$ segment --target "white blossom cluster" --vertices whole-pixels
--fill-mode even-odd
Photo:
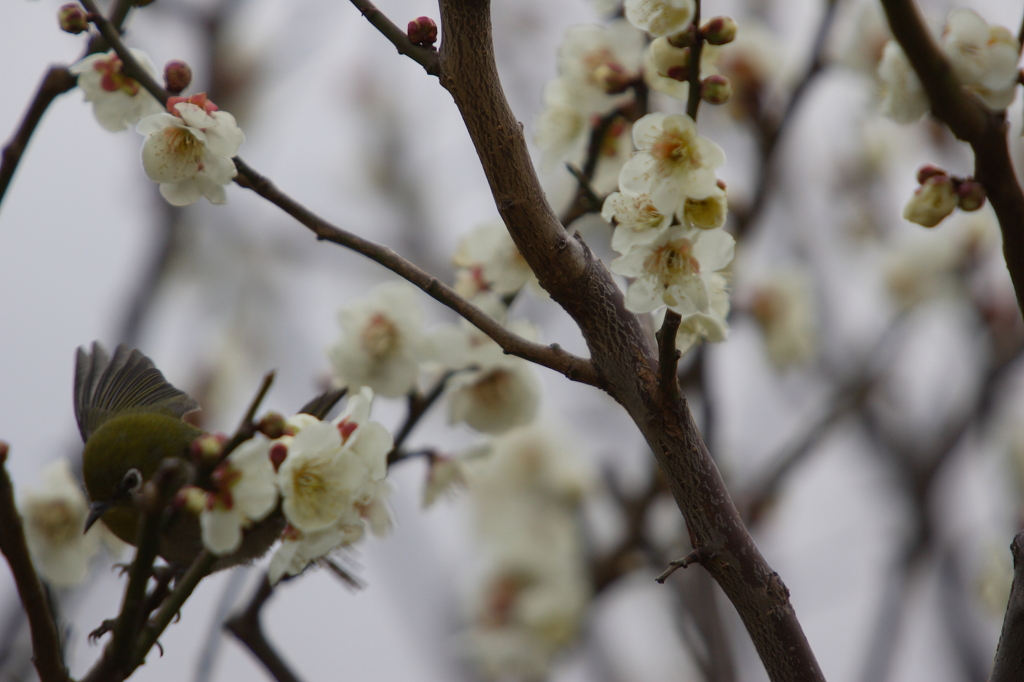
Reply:
[[[226,203],[225,187],[238,172],[232,160],[245,138],[232,115],[221,110],[202,93],[187,97],[170,97],[166,109],[134,79],[124,74],[122,60],[112,51],[106,54],[90,55],[71,67],[87,100],[92,102],[94,114],[104,128],[116,132],[137,124],[137,131],[145,136],[142,152],[143,167],[150,179],[159,184],[161,193],[171,205],[182,206],[192,204],[204,196],[213,204]],[[132,49],[132,55],[152,77],[158,77],[152,61],[144,52]]]
[[[942,50],[960,84],[976,96],[991,110],[999,111],[1008,107],[1015,97],[1020,46],[1015,36],[1003,26],[989,26],[975,11],[961,8],[950,11],[939,42]],[[899,123],[909,123],[917,120],[929,109],[929,103],[921,83],[901,47],[893,40],[886,44],[878,70],[882,96],[882,112]]]
[[[534,424],[511,431],[493,439],[485,456],[474,459],[465,466],[479,537],[488,560],[474,609],[473,624],[466,636],[466,653],[475,663],[484,677],[491,679],[543,679],[555,655],[576,639],[591,595],[579,516],[581,501],[594,484],[592,474],[577,458],[569,435],[552,427]]]
[[[391,524],[385,501],[387,494],[387,456],[392,448],[392,436],[381,424],[368,420],[373,394],[367,387],[349,398],[345,411],[330,423],[302,413],[287,420],[286,435],[274,440],[258,435],[235,449],[214,473],[216,492],[192,488],[193,508],[198,507],[204,545],[218,555],[230,554],[240,549],[245,529],[262,520],[277,508],[279,499],[287,524],[281,543],[270,561],[269,578],[273,584],[285,575],[297,575],[311,563],[334,550],[360,540],[367,522],[374,534],[384,534]]]

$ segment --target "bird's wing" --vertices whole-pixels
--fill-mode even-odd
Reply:
[[[77,422],[84,441],[103,423],[119,413],[145,407],[150,410],[180,417],[200,407],[189,395],[170,384],[147,356],[122,344],[117,346],[112,358],[98,342],[93,342],[91,351],[81,347],[77,350],[75,374],[74,403]]]

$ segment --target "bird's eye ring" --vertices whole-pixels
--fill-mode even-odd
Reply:
[[[143,482],[143,478],[139,470],[135,468],[131,468],[126,473],[122,480],[121,486],[124,491],[129,493],[133,493],[139,490]]]

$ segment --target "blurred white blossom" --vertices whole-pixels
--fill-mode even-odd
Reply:
[[[138,122],[144,117],[163,111],[162,105],[134,79],[124,75],[122,60],[112,50],[104,54],[93,54],[84,58],[70,68],[71,73],[78,76],[78,85],[85,95],[85,100],[93,103],[93,113],[99,123],[106,129],[112,132],[124,130]],[[140,50],[130,49],[131,55],[155,79],[159,78],[156,68],[149,56]]]
[[[27,488],[19,496],[19,510],[24,520],[25,536],[37,570],[46,581],[57,587],[67,587],[79,584],[86,578],[89,564],[100,548],[102,523],[95,523],[88,533],[83,533],[90,509],[87,500],[78,482],[71,473],[68,459],[62,458],[46,466],[42,472],[43,486],[37,489]]]
[[[387,397],[397,397],[405,394],[415,386],[419,372],[419,363],[424,352],[420,309],[417,304],[417,290],[409,283],[403,281],[386,283],[375,288],[368,298],[356,302],[339,312],[339,320],[344,329],[343,337],[329,350],[338,382],[354,392],[367,385],[377,394]]]
[[[761,281],[754,287],[750,307],[763,332],[767,354],[771,362],[778,368],[782,369],[811,361],[817,349],[817,318],[812,283],[806,272],[793,268],[775,273]]]
[[[676,34],[687,28],[693,20],[695,9],[695,0],[625,0],[624,8],[626,18],[635,26],[647,31],[655,36],[666,36]]]
[[[516,246],[503,223],[494,222],[481,225],[461,239],[452,260],[457,269],[455,289],[460,295],[471,299],[482,291],[490,291],[500,296],[517,293],[526,283],[532,283],[534,289],[542,291],[536,281],[536,277]]]

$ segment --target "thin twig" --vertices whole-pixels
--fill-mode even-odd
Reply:
[[[275,371],[270,371],[264,377],[257,392],[251,402],[234,435],[225,445],[218,463],[223,460],[241,444],[252,437],[256,431],[255,417],[258,410],[273,383],[275,376]]]
[[[700,29],[701,0],[695,0],[695,6],[692,27],[694,38],[690,56],[689,85],[686,113],[696,122],[702,95],[702,84],[700,76],[700,62],[704,39]]]
[[[299,682],[299,678],[295,675],[266,638],[262,630],[260,619],[260,611],[275,589],[270,583],[265,573],[256,591],[244,611],[225,621],[224,627],[248,648],[278,682]]]
[[[459,314],[499,344],[506,353],[526,359],[559,372],[574,381],[599,386],[598,377],[590,361],[568,353],[555,344],[548,346],[531,342],[513,333],[457,293],[453,289],[386,247],[343,230],[327,222],[276,188],[272,182],[252,169],[237,156],[235,162],[240,174],[234,180],[241,186],[252,190],[280,208],[311,230],[318,239],[338,244],[357,252],[384,266],[423,290],[429,295]]]
[[[12,483],[6,469],[9,446],[0,440],[0,548],[10,567],[22,605],[29,622],[33,651],[33,661],[42,682],[69,682],[69,677],[64,662],[57,628],[51,613],[43,586],[36,572],[28,549],[21,517],[16,508]]]
[[[406,32],[392,22],[369,0],[351,0],[352,3],[372,25],[380,31],[397,48],[399,53],[407,56],[422,66],[428,74],[435,76],[440,75],[440,63],[436,49],[432,47],[425,47],[412,43]]]
[[[439,398],[443,393],[449,379],[454,375],[457,371],[448,371],[441,377],[430,391],[424,395],[419,395],[417,388],[410,395],[408,401],[408,413],[406,419],[395,436],[393,447],[388,456],[388,464],[393,463],[393,459],[397,456],[403,444],[420,420]]]
[[[81,3],[90,14],[90,20],[94,25],[108,44],[116,53],[121,60],[124,73],[135,80],[154,96],[160,102],[165,105],[170,95],[138,62],[121,39],[119,28],[104,16],[94,0],[80,0]]]
[[[68,71],[67,67],[53,65],[47,72],[43,78],[35,95],[18,128],[8,143],[4,146],[0,163],[0,202],[1,204],[12,178],[32,135],[46,110],[56,97],[74,88],[78,79]]]

